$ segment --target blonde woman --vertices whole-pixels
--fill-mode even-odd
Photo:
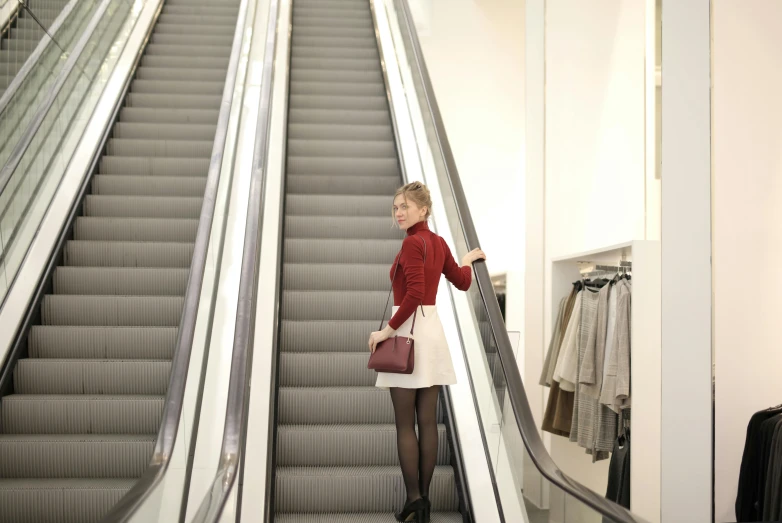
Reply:
[[[395,414],[398,453],[407,494],[405,506],[400,513],[395,514],[397,521],[428,522],[431,504],[428,498],[429,488],[436,464],[438,441],[436,410],[440,386],[456,384],[451,356],[435,304],[441,273],[459,290],[468,291],[472,281],[472,263],[487,256],[479,249],[475,249],[463,257],[461,268],[457,265],[446,242],[428,228],[427,221],[431,213],[432,204],[429,189],[421,182],[413,182],[398,189],[393,200],[393,215],[397,225],[408,233],[392,266],[389,277],[393,276],[397,263],[399,268],[392,284],[394,299],[392,317],[384,329],[370,334],[368,345],[373,353],[378,344],[392,336],[409,336],[414,314],[416,310],[414,370],[412,374],[398,374],[378,372],[376,386],[390,391]],[[415,431],[416,418],[418,425],[418,438]]]

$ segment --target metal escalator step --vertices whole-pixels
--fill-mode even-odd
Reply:
[[[367,9],[367,3],[362,0],[296,0],[295,7],[305,7],[310,8],[312,7],[324,9]]]
[[[152,56],[146,55],[142,57],[141,66],[146,67],[165,68],[169,68],[177,70],[199,69],[212,69],[222,71],[225,75],[226,67],[225,59],[216,57],[187,57],[165,56]]]
[[[334,175],[355,175],[366,176],[370,175],[387,176],[395,175],[400,177],[400,171],[396,157],[380,158],[337,158],[288,155],[287,174]]]
[[[370,355],[368,350],[363,353],[286,353],[281,355],[280,376],[280,386],[293,387],[328,387],[351,386],[374,386],[378,375],[372,370],[368,370],[367,365]]]
[[[322,217],[300,216],[286,216],[285,221],[285,238],[300,238],[323,239],[331,238],[348,239],[402,239],[402,234],[395,226],[392,217]]]
[[[199,56],[219,57],[225,60],[231,55],[231,46],[177,45],[149,43],[144,52],[149,56]]]
[[[32,327],[28,343],[31,358],[43,358],[76,359],[81,358],[104,359],[151,359],[164,360],[173,358],[175,347],[178,327],[84,327],[36,325]]]
[[[53,280],[54,294],[116,296],[184,296],[189,274],[189,268],[147,268],[125,267],[74,267],[60,266],[55,269]]]
[[[189,7],[194,6],[232,6],[237,12],[240,2],[239,0],[167,0],[165,6],[185,6]]]
[[[156,437],[152,435],[16,435],[0,434],[0,478],[139,478],[148,466],[153,453]]]
[[[174,69],[170,68],[150,67],[139,67],[136,71],[136,78],[142,80],[182,80],[195,81],[218,82],[222,85],[226,78],[226,71],[218,68],[210,69],[188,69],[180,68]]]
[[[275,509],[280,512],[377,512],[386,511],[390,513],[402,506],[406,496],[402,477],[397,466],[376,466],[374,467],[278,467],[276,472],[275,495]],[[433,510],[458,510],[458,499],[456,491],[453,470],[450,466],[436,466],[430,489]]]
[[[382,82],[368,83],[354,83],[320,82],[309,82],[293,81],[290,86],[290,93],[300,95],[324,95],[347,96],[385,96],[385,87]]]
[[[398,176],[330,176],[308,175],[288,175],[286,190],[290,194],[314,193],[323,194],[383,195],[389,198],[401,184]]]
[[[311,68],[306,69],[305,68],[291,70],[291,82],[329,82],[357,84],[362,83],[383,84],[382,72],[378,70],[335,70]],[[383,109],[386,116],[386,120],[389,120],[387,108]]]
[[[394,141],[393,128],[389,125],[359,125],[300,123],[291,123],[288,127],[288,135],[289,139],[300,140],[339,140],[360,142],[373,141]]]
[[[388,112],[383,110],[343,110],[321,109],[289,109],[289,124],[336,125],[367,126],[388,126],[390,129],[391,121]]]
[[[216,131],[216,124],[211,125],[207,124],[174,124],[152,123],[119,122],[114,125],[113,132],[114,138],[120,138],[154,140],[180,140],[213,141]]]
[[[95,195],[86,195],[84,203],[84,216],[144,218],[156,218],[195,219],[200,217],[203,201],[203,197],[137,196]]]
[[[322,158],[331,157],[352,159],[357,158],[389,158],[396,159],[396,148],[393,140],[375,141],[316,140],[310,139],[305,140],[293,139],[289,137],[287,144],[287,152],[290,156],[299,157],[315,157]]]
[[[205,177],[171,177],[119,175],[94,175],[92,182],[92,195],[127,195],[150,196],[194,196],[203,197],[207,181]]]
[[[132,93],[167,94],[198,95],[221,95],[223,90],[224,81],[213,82],[205,81],[196,81],[184,79],[176,81],[156,80],[148,80],[138,79],[133,81],[131,88]]]
[[[388,260],[393,260],[399,250],[401,243],[401,234],[398,239],[349,239],[345,238],[327,239],[310,238],[306,239],[285,239],[284,250],[284,263],[369,263],[388,264]]]
[[[231,46],[233,41],[233,35],[229,34],[221,35],[208,35],[186,34],[160,34],[156,32],[151,36],[150,42],[156,44],[179,45]]]
[[[389,196],[373,196],[341,195],[340,200],[345,205],[335,206],[333,195],[323,194],[289,194],[286,198],[286,215],[291,216],[371,216],[392,218],[393,204]]]
[[[23,28],[17,29],[13,28],[10,32],[11,39],[16,40],[28,40],[32,41],[39,42],[44,34],[40,27],[37,29],[31,29]]]
[[[294,47],[299,46],[304,46],[335,49],[340,48],[349,48],[347,49],[372,47],[376,46],[376,42],[374,35],[369,37],[329,37],[307,36],[295,35],[292,39],[292,44]]]
[[[312,69],[350,71],[355,71],[378,70],[380,66],[378,59],[362,58],[316,58],[296,57],[294,55],[291,59],[291,67],[294,69]]]
[[[74,229],[74,240],[141,242],[182,242],[191,243],[195,241],[197,230],[198,220],[170,219],[79,217],[76,221]]]
[[[159,108],[163,109],[172,108],[215,109],[220,107],[221,95],[188,95],[166,94],[136,93],[131,92],[126,96],[126,103],[128,107],[136,107]]]
[[[219,110],[179,109],[155,109],[145,108],[123,107],[120,113],[120,123],[188,123],[216,125],[219,114]]]
[[[2,398],[2,417],[4,433],[30,434],[156,434],[160,424],[165,400],[165,396],[91,395],[27,395],[13,394]]]
[[[164,395],[167,391],[172,361],[147,361],[48,359],[27,358],[19,360],[14,371],[15,393],[38,395],[48,394],[65,395],[71,394],[150,395]]]
[[[162,13],[158,19],[160,24],[183,25],[190,27],[192,33],[196,33],[201,30],[201,26],[216,27],[223,27],[231,31],[235,30],[235,25],[237,20],[236,16],[195,15],[187,15]]]
[[[98,522],[133,486],[138,479],[101,479],[0,479],[0,521],[19,523],[73,523]]]
[[[100,174],[160,176],[179,176],[188,177],[207,176],[209,167],[209,158],[172,158],[117,156],[103,156],[100,161]]]
[[[388,294],[386,291],[294,291],[284,290],[283,294],[282,309],[282,319],[291,320],[326,320],[377,319]],[[389,302],[389,312],[391,306]]]
[[[367,4],[356,6],[350,4],[324,3],[320,5],[316,4],[307,4],[301,5],[298,1],[294,3],[293,10],[294,16],[304,16],[316,18],[327,18],[337,16],[361,20],[368,24],[372,23],[371,13]]]
[[[378,329],[381,318],[369,320],[344,320],[340,321],[308,320],[297,321],[293,320],[282,320],[280,340],[280,352],[285,353],[313,353],[317,352],[332,353],[347,352],[366,353],[368,349],[367,342],[369,333]],[[376,306],[377,314],[379,314],[384,302]]]
[[[343,28],[358,29],[365,29],[368,22],[372,21],[368,18],[361,18],[342,16],[336,13],[328,17],[317,17],[309,16],[305,13],[294,13],[293,24],[294,28],[315,27]]]
[[[7,65],[18,64],[23,64],[26,59],[35,47],[28,44],[29,47],[26,47],[25,50],[8,50],[4,48],[0,53],[0,69],[4,70]]]
[[[294,38],[299,36],[310,37],[335,37],[340,38],[351,37],[364,38],[369,37],[371,38],[375,36],[374,30],[371,26],[367,27],[346,28],[344,27],[306,27],[294,27],[292,34]],[[380,67],[378,62],[374,67]]]
[[[171,267],[190,268],[194,249],[193,243],[181,242],[140,242],[104,241],[84,241],[72,240],[67,242],[64,251],[64,264],[71,266],[100,267]]]
[[[171,21],[164,21],[160,20],[156,25],[154,30],[156,34],[186,34],[190,35],[194,34],[211,35],[233,35],[235,31],[235,20],[233,25],[205,25],[201,24],[197,25],[178,23]],[[226,66],[225,60],[220,60],[224,67]]]
[[[158,296],[147,297],[131,296],[120,297],[114,296],[47,295],[42,300],[42,323],[46,325],[101,326],[152,326],[156,327],[171,326],[178,326],[184,302],[184,297]]]
[[[385,96],[349,96],[327,95],[312,95],[290,94],[290,107],[293,109],[330,109],[353,110],[379,110],[387,107],[387,102]]]
[[[162,13],[176,15],[216,15],[236,18],[237,12],[236,6],[204,5],[171,5],[165,4]]]
[[[111,138],[107,144],[106,151],[108,155],[140,157],[198,158],[208,159],[211,155],[213,145],[213,141],[203,140],[199,141],[193,140],[180,140],[172,139],[168,140],[152,139],[147,140],[137,139]]]
[[[313,263],[305,263],[291,264],[285,264],[283,285],[286,290],[358,290],[381,291],[388,288],[390,284],[390,277],[388,264],[361,264],[337,263],[333,264]]]
[[[333,513],[329,514],[317,513],[277,513],[274,520],[278,523],[395,523],[396,519],[391,511],[367,513]],[[431,523],[464,523],[464,516],[458,512],[433,512],[431,515]],[[393,510],[399,510],[400,505]]]
[[[389,424],[394,422],[393,408],[388,392],[374,387],[279,387],[278,420],[279,425],[290,424],[374,424],[378,423]]]
[[[376,424],[374,425],[282,425],[278,428],[277,445],[277,466],[287,467],[296,466],[391,466],[399,464],[396,442],[396,430],[394,424]],[[447,465],[449,461],[449,453],[445,425],[438,425],[439,443],[437,465]]]

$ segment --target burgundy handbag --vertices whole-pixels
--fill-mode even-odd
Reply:
[[[394,336],[387,339],[377,345],[375,352],[369,357],[368,368],[378,372],[408,374],[412,374],[414,369],[414,339],[410,337]],[[383,317],[387,308],[393,288],[391,288],[385,307],[381,314],[381,322],[378,330],[382,330],[384,321]],[[392,285],[398,268],[401,255],[401,248],[392,278]],[[410,334],[412,337],[417,313],[417,307],[413,317]],[[422,236],[424,243],[424,264],[426,260],[426,243]]]

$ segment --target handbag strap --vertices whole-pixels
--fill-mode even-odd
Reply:
[[[380,326],[378,330],[382,330],[384,321],[384,315],[389,303],[391,295],[393,291],[393,284],[397,270],[398,270],[399,264],[401,257],[402,248],[401,247],[396,259],[396,263],[393,275],[391,281],[391,288],[388,295],[387,301],[381,314],[381,321]],[[426,248],[426,242],[423,237],[419,236],[424,243],[424,259],[423,261],[425,266],[427,249]],[[415,323],[417,311],[417,307],[414,313],[413,322],[411,328],[411,335],[413,334]],[[421,304],[422,307],[422,301]]]

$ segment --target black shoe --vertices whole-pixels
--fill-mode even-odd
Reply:
[[[426,517],[426,512],[427,502],[423,498],[419,498],[406,504],[401,512],[395,514],[396,520],[400,522],[410,522],[414,521],[418,523],[423,523],[428,520]]]
[[[424,518],[420,520],[419,519],[417,523],[429,523],[430,519],[431,505],[431,503],[428,497],[429,496],[423,496],[422,499],[423,499],[425,503],[425,507],[423,517]]]

